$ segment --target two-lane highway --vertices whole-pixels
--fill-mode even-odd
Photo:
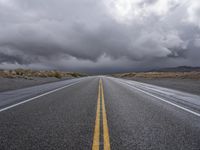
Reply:
[[[98,76],[64,81],[8,92],[0,93],[0,150],[23,150],[32,149],[37,150],[39,149],[44,150],[48,149],[71,150],[98,150],[102,149],[107,150],[111,149],[116,150],[142,150],[150,149],[154,150],[159,149],[180,150],[200,150],[200,97],[195,95],[151,85],[132,81],[102,76]]]

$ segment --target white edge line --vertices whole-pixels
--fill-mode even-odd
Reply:
[[[199,117],[200,117],[200,114],[191,110],[176,104],[171,102],[159,97],[152,94],[148,92],[147,92],[135,87],[121,81],[117,81],[119,82],[126,85],[139,91],[151,96],[160,100],[174,106],[179,108],[183,110],[193,114]]]
[[[9,106],[4,108],[0,109],[0,112],[3,112],[4,111],[12,108],[20,105],[28,102],[33,100],[44,96],[55,92],[63,89],[69,87],[78,83],[81,82],[80,80],[74,83],[72,83],[67,85],[53,90],[39,95],[28,99],[15,104]]]

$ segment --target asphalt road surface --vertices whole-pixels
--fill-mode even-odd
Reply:
[[[0,150],[98,150],[102,149],[107,150],[200,150],[200,96],[195,95],[156,86],[133,81],[101,76],[95,76],[63,81],[11,91],[0,93]]]

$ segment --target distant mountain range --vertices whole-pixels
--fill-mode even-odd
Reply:
[[[148,73],[149,71],[152,72],[187,72],[196,71],[200,71],[200,67],[196,67],[186,66],[180,66],[176,67],[164,68],[149,70]]]

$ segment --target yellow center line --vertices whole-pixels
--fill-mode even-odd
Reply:
[[[97,106],[96,116],[95,125],[93,141],[92,150],[99,150],[100,146],[100,133],[101,135],[100,126],[100,115],[102,115],[103,121],[102,119],[103,125],[103,144],[104,144],[103,146],[104,150],[110,150],[110,144],[109,133],[107,119],[106,111],[105,106],[104,93],[102,80],[100,78],[99,83],[98,95]],[[100,104],[103,104],[102,105],[102,114],[99,113],[101,113],[100,110]],[[99,102],[101,101],[101,103]]]
[[[110,144],[109,133],[107,119],[106,111],[105,106],[104,93],[102,81],[101,79],[101,89],[102,93],[101,91],[102,97],[102,105],[103,119],[103,131],[104,137],[103,135],[104,139],[104,150],[110,150]]]
[[[100,142],[99,143],[100,137],[100,85],[99,83],[98,94],[97,107],[96,116],[95,125],[94,134],[93,141],[92,150],[99,150],[99,146]]]

